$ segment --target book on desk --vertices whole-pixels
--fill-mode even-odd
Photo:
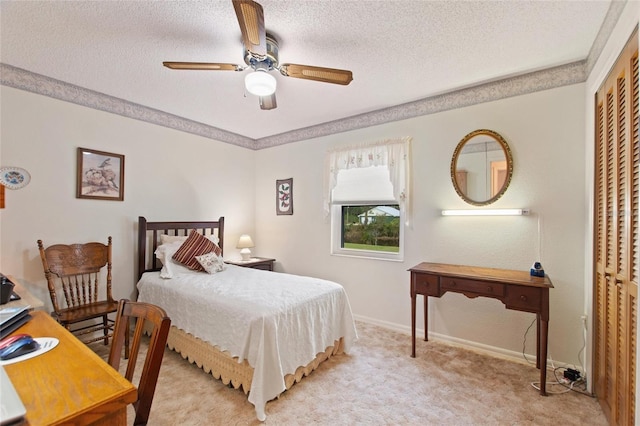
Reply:
[[[31,315],[29,314],[30,306],[15,307],[9,307],[0,309],[0,339],[5,337],[20,327],[31,319]]]

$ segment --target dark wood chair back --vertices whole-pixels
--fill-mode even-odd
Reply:
[[[114,321],[107,316],[117,311],[118,303],[112,296],[112,239],[109,235],[107,245],[97,242],[92,242],[81,244],[56,244],[45,248],[42,239],[37,242],[53,308],[52,316],[59,322],[87,343],[102,340],[107,346],[114,327]],[[91,320],[97,318],[102,318],[102,324],[91,323],[90,325],[76,326],[72,329],[71,325]],[[102,330],[102,336],[95,337],[94,333]]]
[[[120,300],[117,313],[114,336],[109,356],[109,364],[119,371],[123,348],[130,324],[134,320],[133,338],[130,343],[129,355],[124,376],[128,380],[133,382],[133,377],[140,348],[141,339],[145,331],[150,334],[148,347],[138,385],[138,400],[134,403],[135,415],[134,425],[143,425],[147,423],[163,357],[171,322],[163,309],[155,305],[139,302],[133,302],[126,300]]]

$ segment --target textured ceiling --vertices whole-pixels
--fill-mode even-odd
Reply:
[[[244,71],[175,71],[162,67],[162,61],[229,62],[243,65],[241,36],[231,0],[202,1],[0,1],[0,62],[4,64],[211,126],[255,140],[403,104],[464,88],[586,59],[602,25],[611,1],[422,1],[262,0],[267,31],[273,33],[280,42],[280,61],[353,70],[354,80],[348,87],[284,77],[273,71],[278,83],[277,94],[278,108],[270,111],[260,110],[257,98],[244,92]]]

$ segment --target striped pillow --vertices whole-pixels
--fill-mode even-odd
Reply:
[[[205,270],[195,257],[212,252],[219,256],[222,251],[219,246],[200,234],[196,230],[192,230],[188,237],[185,241],[175,253],[172,258],[176,261],[193,270],[201,271],[205,271]]]

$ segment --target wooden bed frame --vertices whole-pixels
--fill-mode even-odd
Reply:
[[[167,342],[169,348],[181,354],[183,358],[188,360],[220,380],[226,385],[232,386],[236,389],[242,388],[245,394],[249,393],[253,376],[253,369],[246,360],[239,364],[237,357],[233,357],[226,351],[222,351],[197,337],[172,325]],[[218,236],[220,249],[224,249],[224,217],[220,217],[217,221],[175,222],[149,222],[143,217],[139,217],[138,226],[138,279],[146,272],[161,270],[162,264],[156,257],[154,253],[160,242],[160,235],[166,235],[187,236],[191,230],[195,229],[205,235],[213,234]],[[307,365],[298,367],[294,374],[285,375],[285,385],[287,390],[313,371],[324,361],[333,355],[343,353],[343,341],[340,339],[335,341],[333,346],[327,347],[325,351],[318,354],[314,360]]]
[[[156,257],[154,253],[160,243],[160,235],[164,235],[187,236],[194,229],[205,235],[216,235],[219,239],[219,245],[224,255],[224,217],[220,217],[217,221],[181,222],[149,222],[143,217],[139,215],[138,222],[138,278],[139,280],[144,272],[156,271],[160,271],[162,267],[161,263]]]

